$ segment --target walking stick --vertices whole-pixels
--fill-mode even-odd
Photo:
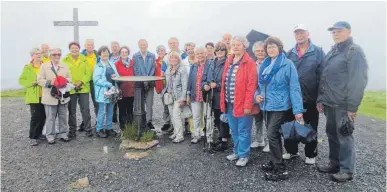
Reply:
[[[211,96],[210,100],[207,100],[208,104],[210,108],[210,120],[209,124],[210,122],[209,129],[209,134],[208,136],[206,135],[207,140],[206,141],[210,140],[211,141],[212,141],[213,129],[213,115],[212,117],[213,113],[212,102],[213,92],[213,88],[211,88]],[[208,149],[211,149],[211,143],[208,143]]]
[[[206,150],[207,136],[207,114],[208,106],[206,103],[205,107],[205,111],[204,124],[204,134],[205,136],[203,144],[204,146],[203,145],[203,150]],[[206,101],[208,101],[208,94],[206,94]]]

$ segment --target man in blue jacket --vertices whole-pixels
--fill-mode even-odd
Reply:
[[[295,26],[294,31],[294,35],[297,43],[295,47],[288,51],[287,56],[290,60],[292,60],[297,70],[302,94],[304,110],[303,116],[306,124],[310,124],[315,131],[317,131],[319,114],[316,108],[316,103],[321,71],[323,68],[324,53],[321,48],[313,44],[309,38],[309,32],[305,25],[301,24]],[[315,158],[317,155],[317,140],[305,144],[305,154],[306,158],[305,163],[311,165],[315,164]],[[284,145],[287,152],[283,155],[283,159],[290,159],[299,156],[298,149],[298,142],[291,140],[284,140]],[[294,117],[290,111],[289,119],[286,120],[290,121],[294,119]]]
[[[352,134],[353,129],[349,131],[347,126],[341,126],[343,118],[349,118],[351,122],[356,118],[356,113],[364,95],[364,90],[367,84],[368,78],[367,76],[368,66],[364,53],[360,46],[354,44],[351,34],[351,27],[349,23],[344,21],[339,21],[327,30],[332,31],[332,36],[335,44],[327,54],[324,61],[325,65],[321,77],[317,105],[319,112],[323,111],[327,119],[326,130],[329,142],[329,166],[319,166],[318,171],[326,173],[331,173],[330,179],[341,182],[352,180],[354,171],[355,159],[355,153],[354,138]]]
[[[155,59],[156,61],[155,54],[154,54],[148,51],[148,42],[144,39],[140,39],[138,43],[140,50],[140,51],[134,54],[133,57],[134,63],[135,61],[134,70],[135,76],[155,76]],[[144,85],[145,90],[145,94],[146,116],[147,125],[149,129],[154,129],[154,127],[152,123],[153,106],[154,88],[154,82],[145,82]],[[139,85],[134,85],[137,86]]]

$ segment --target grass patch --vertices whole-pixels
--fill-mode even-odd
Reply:
[[[372,117],[381,119],[386,120],[386,91],[367,91],[364,96],[361,104],[357,113]]]
[[[123,130],[123,135],[125,139],[135,140],[137,136],[137,124],[127,124],[125,127],[124,132]],[[157,137],[156,136],[155,132],[151,131],[145,131],[140,139],[141,142],[148,142],[153,140]]]
[[[24,97],[25,93],[25,89],[11,89],[7,90],[1,91],[1,97]]]

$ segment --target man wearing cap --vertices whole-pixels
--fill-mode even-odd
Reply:
[[[319,171],[325,173],[331,173],[330,179],[335,181],[342,182],[352,180],[354,171],[355,155],[354,138],[352,134],[353,129],[349,126],[342,126],[343,122],[355,121],[356,113],[363,97],[364,91],[367,84],[367,77],[368,65],[363,51],[359,45],[354,44],[351,35],[351,27],[349,23],[344,21],[339,21],[327,30],[332,31],[332,36],[335,44],[327,54],[324,63],[324,69],[321,76],[319,91],[317,102],[317,108],[319,112],[323,111],[327,119],[326,130],[329,142],[329,164],[326,166],[318,166]]]
[[[324,53],[322,49],[313,44],[309,37],[309,32],[304,24],[295,25],[294,32],[296,43],[295,47],[287,52],[287,57],[292,60],[297,69],[300,85],[302,92],[303,104],[305,112],[303,113],[304,119],[306,124],[310,124],[315,131],[317,131],[319,114],[316,108],[316,102],[318,94],[318,89],[321,72],[323,67]],[[317,155],[317,138],[315,141],[305,144],[305,157],[306,155],[305,163],[311,165],[315,164],[315,158]],[[284,145],[287,153],[283,154],[283,159],[290,159],[299,156],[298,149],[298,142],[291,140],[284,140]],[[288,117],[288,121],[295,120],[291,110],[290,109]]]

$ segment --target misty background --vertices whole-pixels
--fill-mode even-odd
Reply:
[[[156,2],[2,2],[1,17],[1,89],[20,88],[18,80],[24,65],[30,61],[29,51],[32,47],[39,46],[43,43],[49,43],[51,47],[58,47],[62,49],[62,54],[68,54],[68,43],[73,40],[73,27],[53,27],[53,21],[71,21],[73,17],[73,8],[78,8],[78,16],[80,21],[90,20],[99,22],[98,27],[79,27],[81,49],[84,48],[84,39],[95,39],[96,50],[103,45],[110,46],[110,42],[114,40],[119,41],[120,45],[127,45],[131,50],[131,55],[138,50],[137,41],[142,38],[147,39],[150,51],[154,52],[157,45],[167,46],[168,37],[176,36],[179,40],[181,50],[185,42],[195,42],[198,46],[210,41],[215,43],[221,40],[224,33],[246,36],[252,29],[278,37],[283,41],[286,51],[295,46],[293,29],[296,24],[303,23],[309,27],[311,41],[322,48],[326,54],[334,43],[327,29],[337,21],[342,20],[348,21],[352,27],[352,34],[355,43],[359,44],[365,52],[369,66],[369,75],[368,90],[386,90],[386,2],[224,2],[186,2],[158,1]]]

